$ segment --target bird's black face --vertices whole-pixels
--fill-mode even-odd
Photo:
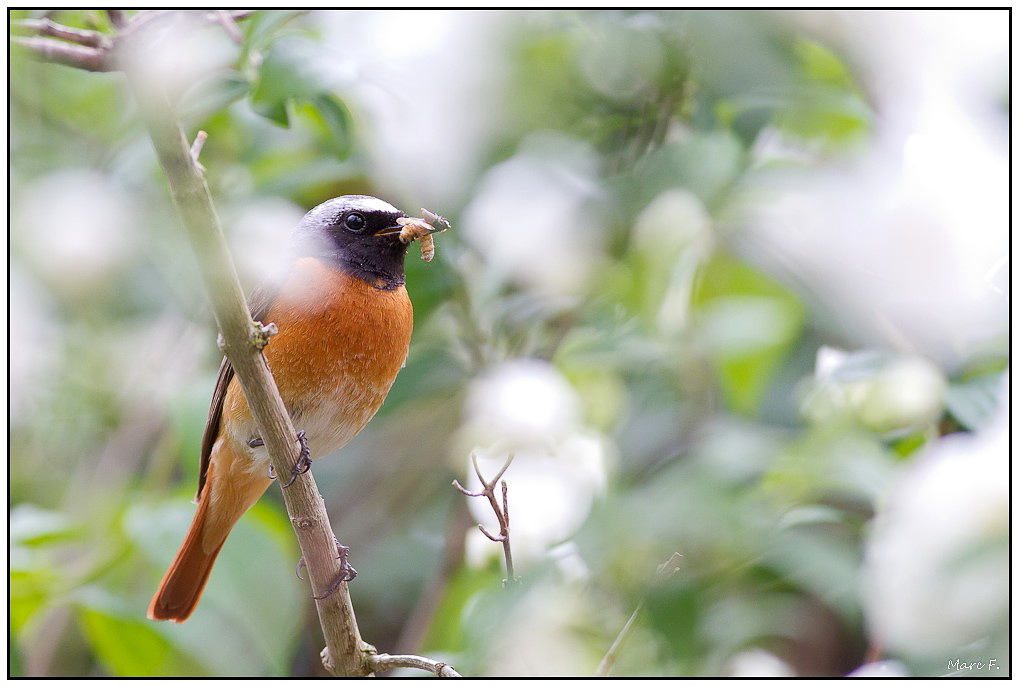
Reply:
[[[303,255],[319,258],[381,288],[395,288],[404,283],[403,263],[408,246],[399,240],[400,225],[395,220],[408,216],[389,204],[374,197],[354,195],[336,198],[319,205],[308,213],[302,221],[295,236],[298,240],[298,250]]]

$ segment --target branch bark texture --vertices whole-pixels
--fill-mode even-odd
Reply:
[[[189,237],[221,333],[221,348],[231,362],[277,475],[289,475],[299,456],[299,445],[294,428],[261,351],[266,339],[260,324],[253,322],[204,177],[165,95],[126,66],[125,70],[167,181],[175,205]],[[373,650],[361,639],[346,584],[341,582],[331,594],[325,595],[342,573],[333,533],[323,501],[310,470],[281,492],[302,552],[315,598],[317,609],[330,658],[328,666],[337,675],[364,675],[370,672],[364,657]]]

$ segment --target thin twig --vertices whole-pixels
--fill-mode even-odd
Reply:
[[[254,14],[255,10],[238,10],[234,11],[228,11],[227,14],[232,21],[237,22],[247,18]]]
[[[106,10],[107,15],[112,25],[118,29],[122,29],[126,24],[126,19],[123,10],[117,9],[113,9],[109,10]]]
[[[223,28],[232,41],[238,44],[242,43],[243,37],[234,17],[227,10],[216,10],[217,21]]]
[[[18,20],[13,27],[24,29],[34,34],[30,37],[12,37],[12,42],[29,50],[38,59],[93,72],[117,71],[122,67],[115,63],[115,57],[122,42],[141,31],[154,22],[175,14],[175,10],[142,10],[127,18],[121,10],[108,10],[108,16],[116,31],[113,35],[59,24],[47,18]],[[219,10],[186,15],[206,23],[219,23],[233,40],[240,41],[242,37],[236,22],[251,16],[253,10],[224,11]]]
[[[109,49],[89,47],[46,38],[34,37],[13,37],[12,42],[29,50],[36,57],[44,61],[56,63],[92,72],[105,72],[114,70],[110,57],[112,53]]]
[[[639,603],[614,640],[605,655],[600,662],[595,673],[595,677],[607,677],[615,664],[618,657],[622,650],[623,646],[632,634],[637,618],[643,608],[643,603]]]
[[[89,47],[108,49],[113,45],[108,36],[97,31],[75,28],[58,24],[47,18],[39,19],[33,19],[29,18],[13,22],[13,27],[27,30],[38,35],[60,39],[78,45]]]
[[[505,473],[512,461],[514,456],[510,454],[496,475],[492,480],[486,480],[482,474],[478,462],[476,453],[472,453],[471,458],[475,473],[484,488],[480,492],[474,492],[466,489],[456,479],[451,483],[457,490],[469,497],[486,497],[496,517],[500,527],[499,534],[495,535],[487,531],[483,525],[478,524],[478,529],[488,538],[494,542],[502,544],[507,571],[507,579],[504,583],[516,582],[510,540],[510,526],[508,506],[508,486],[504,480],[501,485],[502,493],[502,504],[501,508],[495,493],[495,487]]]
[[[509,535],[510,527],[510,519],[508,505],[508,488],[507,484],[504,480],[502,483],[503,509],[503,514],[505,522],[503,533],[503,542],[504,556],[507,568],[507,578],[510,583],[516,581]]]
[[[382,672],[401,667],[407,667],[420,669],[433,673],[439,677],[462,677],[453,667],[445,663],[414,655],[400,655],[376,654],[369,657],[368,662],[374,672]]]
[[[611,671],[626,642],[633,633],[636,621],[644,606],[643,602],[640,602],[630,616],[606,652],[595,672],[595,677],[607,677]],[[660,583],[675,574],[680,568],[681,553],[675,552],[664,563],[658,566],[654,579],[654,583]]]
[[[190,149],[190,153],[193,160],[198,163],[201,151],[208,136],[204,130],[200,130],[196,135],[195,140],[194,140]]]

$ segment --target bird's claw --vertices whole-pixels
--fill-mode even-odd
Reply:
[[[306,473],[310,470],[312,462],[310,458],[310,449],[304,431],[298,431],[297,436],[300,447],[300,453],[298,458],[293,467],[289,481],[282,488],[287,488],[292,485],[299,475]]]
[[[316,600],[322,600],[329,597],[339,588],[340,584],[352,581],[356,577],[357,571],[349,564],[348,559],[350,548],[340,544],[337,539],[336,543],[338,555],[340,562],[340,572],[332,582],[327,590],[321,595],[317,595],[313,597]]]
[[[352,581],[357,576],[357,571],[350,565],[348,560],[350,549],[342,544],[334,537],[341,569],[340,572],[330,585],[328,589],[321,595],[314,595],[313,599],[320,600],[330,597],[338,588],[341,583]],[[303,555],[299,560],[295,573],[298,578],[302,580],[304,579],[301,574],[302,569],[306,567],[306,563]]]

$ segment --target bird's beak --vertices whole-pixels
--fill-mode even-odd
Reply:
[[[412,223],[420,229],[424,226],[429,227],[428,235],[445,231],[449,225],[444,219],[440,218],[445,225],[433,226],[425,221],[416,218],[400,217],[393,224],[375,232],[372,235],[377,237],[382,236],[388,236],[400,234],[405,226]],[[420,232],[416,237],[421,238]]]
[[[401,224],[393,222],[395,223],[377,231],[372,234],[372,236],[380,237],[381,236],[389,236],[399,234],[402,230],[403,226]]]

